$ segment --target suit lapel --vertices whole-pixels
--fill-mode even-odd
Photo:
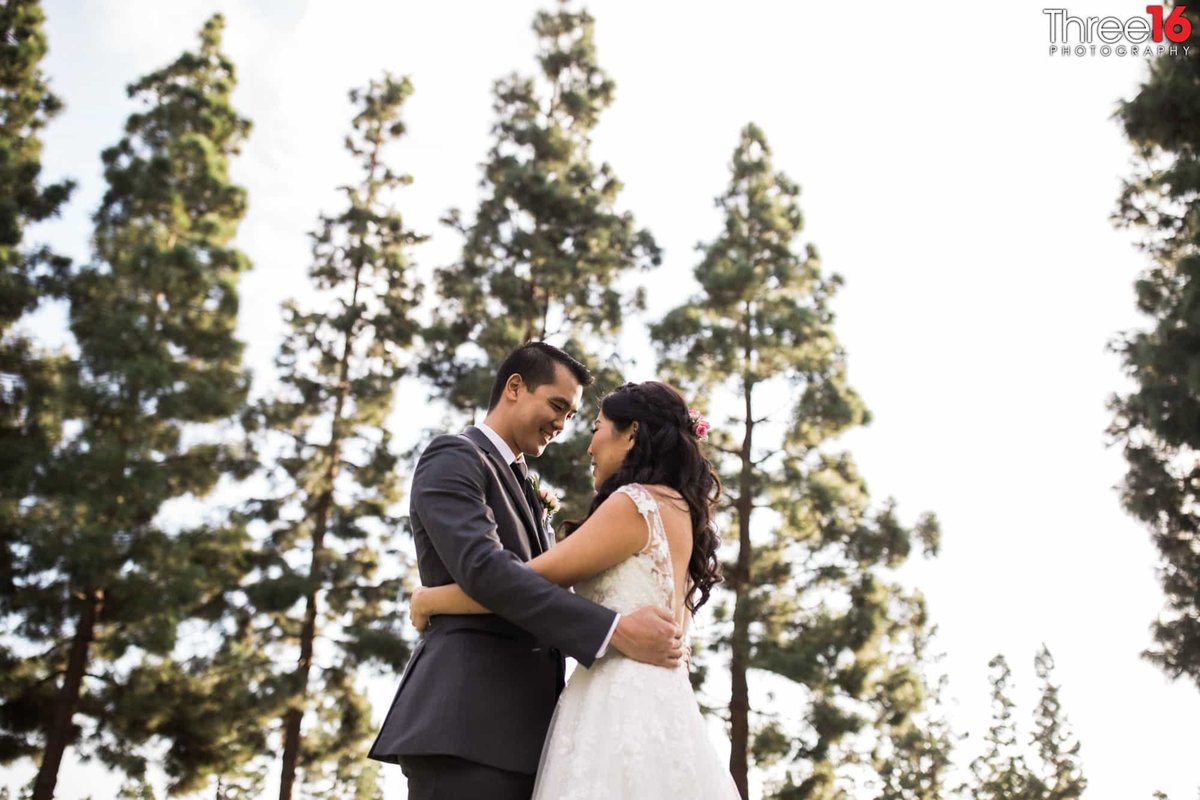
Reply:
[[[534,511],[539,523],[537,531],[539,539],[543,552],[549,550],[552,545],[552,537],[547,525],[545,523],[547,516],[546,510],[542,505],[539,498],[538,506]]]
[[[466,428],[465,435],[489,456],[504,488],[517,509],[525,526],[534,557],[546,549],[544,535],[536,517],[537,511],[530,508],[524,492],[517,479],[510,465],[505,462],[486,435],[475,426]]]
[[[522,490],[522,494],[526,498],[536,524],[535,530],[539,547],[543,553],[550,548],[550,539],[545,525],[546,511],[531,484],[532,501]],[[514,472],[510,466],[509,471]],[[520,485],[519,479],[516,484]]]

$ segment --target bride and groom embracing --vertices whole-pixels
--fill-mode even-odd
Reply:
[[[737,800],[734,784],[712,747],[688,678],[683,646],[690,619],[718,580],[717,538],[712,519],[721,484],[698,444],[707,424],[695,418],[678,392],[659,382],[627,383],[602,399],[589,449],[596,493],[584,520],[566,523],[567,536],[557,545],[524,460],[539,455],[575,414],[592,375],[572,356],[543,342],[529,342],[508,355],[497,372],[486,419],[458,435],[439,435],[424,451],[414,472],[410,516],[423,588],[414,593],[411,615],[424,637],[415,649],[369,757],[402,766],[412,800],[485,798],[546,800],[685,797]],[[564,690],[564,653],[580,662]]]

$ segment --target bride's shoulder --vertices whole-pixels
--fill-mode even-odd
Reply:
[[[623,502],[631,501],[638,511],[644,512],[653,509],[656,503],[656,497],[651,488],[639,483],[630,483],[619,486],[605,502],[613,502],[619,495],[627,499]]]
[[[647,484],[649,485],[638,484],[642,491],[650,495],[657,501],[661,503],[677,504],[681,502],[686,502],[680,492],[668,485],[656,484]]]
[[[645,546],[648,510],[656,505],[653,497],[646,491],[635,488],[631,491],[627,488],[637,484],[628,484],[617,489],[599,505],[580,530],[594,532],[611,545],[627,547],[628,554],[634,554]]]
[[[603,510],[610,514],[631,514],[635,516],[647,502],[653,503],[652,495],[638,484],[625,484],[615,489],[611,493],[597,508],[597,513]]]

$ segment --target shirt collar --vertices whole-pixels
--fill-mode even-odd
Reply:
[[[519,460],[523,461],[523,453],[519,456],[514,454],[508,445],[500,435],[485,423],[480,422],[477,426],[496,448],[500,456],[504,459],[506,464],[510,465]]]

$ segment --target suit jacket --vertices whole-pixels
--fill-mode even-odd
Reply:
[[[426,587],[455,583],[495,614],[435,616],[414,652],[368,757],[393,764],[405,755],[450,755],[510,771],[534,773],[562,683],[564,652],[589,667],[611,629],[615,613],[548,582],[523,563],[551,545],[539,509],[530,509],[517,478],[481,430],[471,427],[461,435],[442,435],[433,440],[420,457],[413,479],[410,514],[421,580]]]

